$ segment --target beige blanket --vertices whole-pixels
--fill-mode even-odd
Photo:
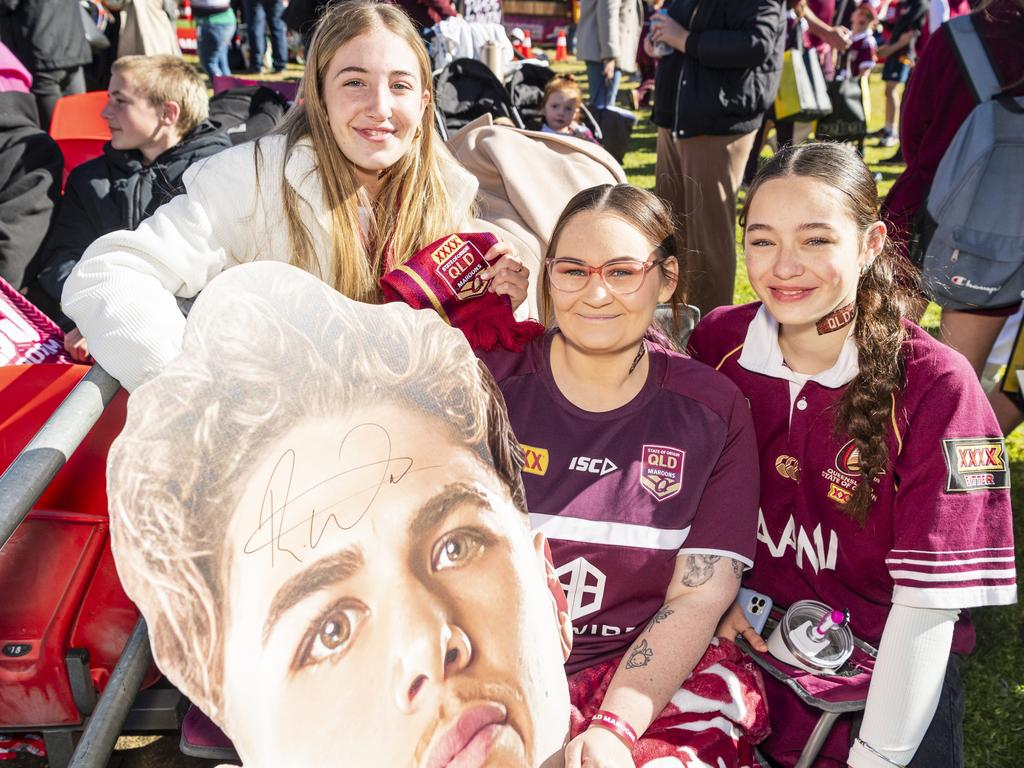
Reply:
[[[462,165],[480,181],[476,228],[492,232],[515,247],[517,254],[531,271],[529,296],[524,306],[532,317],[538,317],[537,288],[544,255],[558,216],[571,198],[579,191],[600,184],[625,183],[627,178],[620,165],[603,149],[593,143],[571,137],[492,125],[490,116],[485,116],[468,125],[450,138],[448,145]]]

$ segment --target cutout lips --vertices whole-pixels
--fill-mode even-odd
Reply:
[[[489,753],[501,727],[507,721],[507,710],[502,706],[492,702],[473,706],[462,712],[454,722],[448,726],[434,739],[424,768],[478,768],[486,764]]]

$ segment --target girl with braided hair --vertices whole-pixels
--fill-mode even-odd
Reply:
[[[975,639],[965,607],[1012,603],[1016,598],[1007,458],[999,427],[968,362],[909,321],[916,299],[888,240],[871,175],[852,147],[815,144],[789,148],[775,156],[752,182],[742,217],[748,275],[761,303],[716,309],[691,336],[691,354],[731,377],[747,398],[753,415],[760,454],[761,506],[755,567],[744,576],[744,586],[769,594],[779,606],[810,598],[850,612],[853,632],[879,649],[860,732],[853,734],[848,716],[833,729],[816,766],[962,766],[963,691],[958,658],[971,650]],[[773,733],[759,748],[780,765],[793,765],[818,716],[788,689],[770,679],[766,680]],[[730,637],[740,634],[759,651],[767,648],[736,605],[724,618],[718,634]]]

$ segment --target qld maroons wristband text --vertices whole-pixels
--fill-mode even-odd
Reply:
[[[632,746],[636,744],[638,737],[636,732],[631,725],[613,713],[603,710],[599,710],[592,716],[590,725],[604,728],[613,732],[623,740],[627,745]]]

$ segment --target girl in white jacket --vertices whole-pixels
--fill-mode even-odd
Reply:
[[[299,100],[275,135],[227,150],[189,169],[184,176],[186,193],[170,201],[134,231],[117,231],[94,242],[66,282],[62,300],[64,311],[77,323],[96,359],[130,391],[164,367],[179,352],[185,322],[175,299],[194,297],[217,273],[236,264],[261,259],[285,260],[313,273],[347,296],[364,301],[379,301],[378,276],[441,236],[461,230],[471,218],[478,183],[454,159],[436,136],[433,121],[430,61],[413,25],[398,7],[357,0],[336,6],[323,17],[310,49]],[[501,242],[487,253],[493,290],[508,295],[516,307],[526,298],[528,271]]]

